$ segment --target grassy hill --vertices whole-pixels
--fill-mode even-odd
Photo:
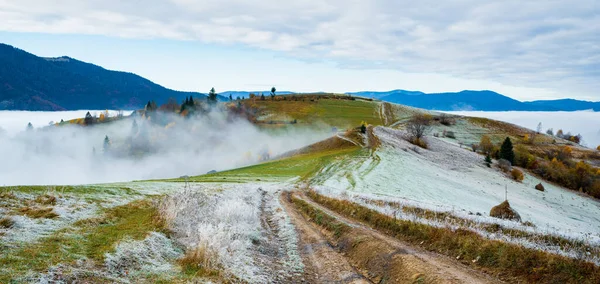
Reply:
[[[24,186],[0,188],[0,282],[67,279],[94,282],[128,281],[133,282],[290,282],[301,278],[319,282],[314,272],[335,279],[335,273],[319,271],[317,266],[347,262],[354,272],[375,282],[385,278],[390,271],[415,277],[411,283],[426,279],[443,284],[445,277],[435,270],[456,266],[461,275],[480,274],[491,281],[550,283],[597,283],[600,278],[600,206],[586,183],[580,191],[565,182],[575,179],[588,181],[598,177],[592,162],[600,160],[597,152],[562,138],[541,134],[511,124],[487,119],[453,116],[362,98],[331,94],[309,94],[250,99],[228,103],[228,107],[242,110],[259,127],[299,127],[338,128],[330,137],[255,165],[202,175],[169,179],[85,186]],[[512,140],[518,162],[514,168],[523,171],[523,180],[517,180],[500,168],[497,160],[486,166],[482,149],[472,148],[487,135],[495,148],[508,136]],[[428,116],[427,150],[407,142],[406,123],[415,115]],[[520,220],[503,219],[490,216],[490,209],[504,201],[506,195],[512,209],[520,213]],[[389,258],[399,247],[387,247],[398,240],[405,246],[402,262]],[[431,270],[414,260],[424,256],[432,257]],[[539,172],[547,163],[556,169],[546,177]],[[362,134],[359,127],[363,122],[370,124]],[[541,183],[546,190],[535,189]]]

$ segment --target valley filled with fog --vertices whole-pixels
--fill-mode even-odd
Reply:
[[[581,134],[583,137],[583,145],[592,148],[596,148],[600,143],[600,112],[587,111],[559,112],[514,111],[494,112],[476,111],[455,111],[450,113],[460,115],[476,117],[481,117],[504,121],[534,130],[536,130],[539,123],[542,123],[543,132],[551,128],[556,132],[561,129],[566,133],[570,132],[574,135]]]
[[[184,175],[199,175],[213,170],[220,171],[252,164],[323,139],[331,134],[310,129],[266,131],[258,128],[246,120],[228,117],[224,112],[212,112],[206,115],[189,118],[172,115],[161,117],[159,122],[143,117],[127,117],[117,121],[86,127],[77,124],[49,125],[49,122],[84,116],[87,111],[65,112],[36,112],[0,111],[0,126],[3,130],[0,136],[0,156],[3,162],[0,166],[0,185],[65,184],[86,184],[177,177]],[[29,121],[34,129],[26,130]],[[104,142],[108,136],[108,145]]]

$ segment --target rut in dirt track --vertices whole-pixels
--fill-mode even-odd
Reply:
[[[299,236],[299,242],[298,246],[305,266],[303,281],[294,281],[292,282],[325,283],[372,283],[353,267],[346,258],[331,245],[320,229],[308,222],[294,207],[290,202],[288,195],[284,193],[280,197],[281,203],[294,225]]]
[[[344,262],[351,266],[353,271],[359,271],[374,282],[380,282],[383,277],[394,277],[386,279],[386,283],[412,283],[416,279],[422,277],[428,283],[502,283],[502,282],[478,271],[472,269],[448,257],[429,252],[405,243],[397,239],[384,234],[361,223],[344,217],[316,203],[301,193],[294,192],[294,196],[308,203],[313,207],[335,218],[339,221],[346,224],[352,228],[350,235],[351,243],[355,243],[354,241],[363,239],[368,241],[358,245],[364,247],[344,250],[345,256],[332,248],[329,248],[338,255],[330,256],[336,258],[338,262]],[[301,216],[293,218],[302,240],[313,238],[320,242],[327,242],[327,236],[319,233],[314,224],[309,222]],[[322,263],[327,264],[331,259],[323,259],[317,254],[306,254],[309,260],[318,266]],[[290,203],[286,203],[284,206],[290,215],[297,214]],[[345,244],[338,244],[340,249]],[[314,283],[322,283],[321,280]],[[314,234],[316,229],[318,234]],[[362,281],[367,281],[364,277]]]
[[[302,276],[302,267],[295,264],[290,257],[289,249],[286,245],[287,240],[282,234],[282,230],[279,218],[276,213],[273,207],[274,199],[274,195],[279,193],[271,193],[259,188],[258,191],[261,196],[261,202],[259,208],[260,212],[261,234],[261,238],[253,241],[254,247],[254,261],[261,269],[267,279],[268,283],[304,283]]]

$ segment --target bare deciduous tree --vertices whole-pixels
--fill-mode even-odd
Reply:
[[[411,139],[415,141],[420,140],[426,135],[430,127],[431,117],[427,115],[421,114],[417,114],[412,117],[408,122],[406,126],[406,129]]]

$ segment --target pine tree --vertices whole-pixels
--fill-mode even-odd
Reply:
[[[229,96],[229,100],[232,101],[233,101],[233,98],[231,94]]]
[[[491,167],[492,161],[492,160],[489,154],[486,154],[485,161],[486,165],[489,167]]]
[[[213,86],[209,92],[207,99],[210,105],[215,104],[216,104],[217,100],[217,95],[215,90]]]
[[[271,93],[270,93],[272,101],[273,100],[274,100],[276,93],[275,95],[276,91],[276,88],[274,87],[271,88]]]
[[[192,96],[190,96],[189,101],[189,106],[194,106],[195,104]]]
[[[506,137],[506,138],[501,146],[499,157],[502,159],[508,160],[511,164],[514,164],[514,160],[515,156],[512,143],[509,137]]]
[[[93,118],[89,111],[88,111],[85,116],[84,123],[87,125],[91,125],[93,122]]]
[[[27,131],[32,131],[33,130],[33,126],[31,122],[29,122],[26,128]]]
[[[104,139],[103,148],[104,153],[108,153],[108,152],[110,148],[110,141],[107,135],[106,135]]]

